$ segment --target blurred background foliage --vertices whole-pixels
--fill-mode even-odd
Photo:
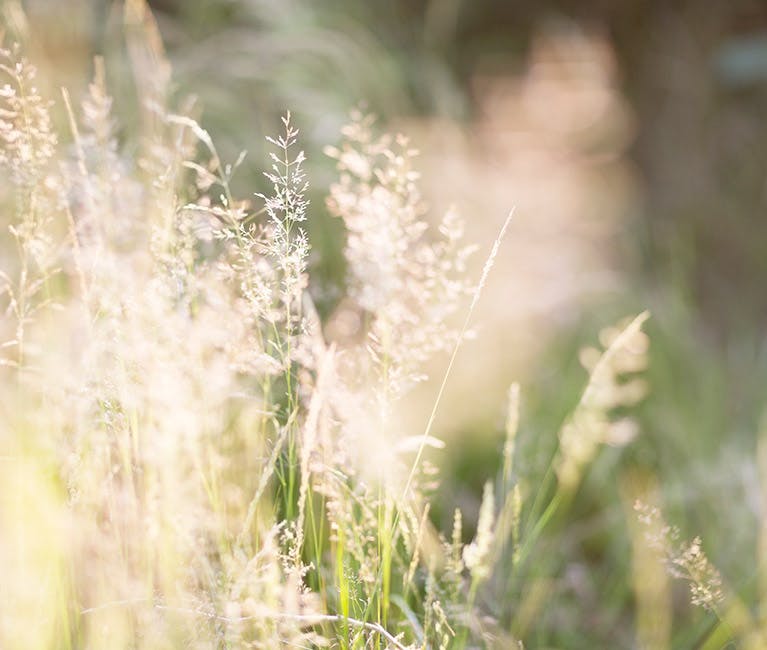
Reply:
[[[649,308],[654,315],[647,328],[652,342],[648,398],[637,408],[642,432],[626,449],[607,449],[598,457],[577,497],[535,549],[540,592],[521,601],[536,621],[528,647],[632,647],[631,548],[627,504],[636,493],[657,485],[670,518],[688,535],[700,534],[712,559],[745,602],[754,602],[763,565],[757,542],[766,504],[756,455],[761,435],[767,432],[767,5],[759,1],[453,0],[156,0],[152,3],[173,68],[177,96],[197,95],[203,123],[230,161],[244,148],[249,156],[235,183],[242,197],[263,190],[264,136],[277,130],[279,115],[290,108],[300,126],[312,184],[313,295],[330,330],[344,277],[341,228],[325,211],[324,198],[335,169],[321,149],[336,142],[350,108],[360,105],[379,116],[382,127],[405,132],[420,150],[425,198],[438,215],[453,203],[468,219],[468,237],[487,247],[510,206],[517,206],[514,224],[483,301],[476,340],[462,353],[439,428],[451,444],[435,458],[443,479],[434,521],[447,530],[454,505],[476,514],[482,484],[499,466],[506,388],[513,379],[522,382],[521,472],[533,495],[552,456],[562,419],[577,400],[587,375],[578,362],[578,349],[619,316]],[[124,49],[120,3],[103,0],[32,0],[4,1],[4,16],[10,31],[26,39],[30,56],[43,70],[51,98],[59,99],[58,85],[67,85],[75,97],[85,87],[94,53],[103,54],[126,141],[137,117]],[[672,647],[694,647],[713,623],[710,614],[691,608],[682,586],[674,594]],[[412,399],[411,422],[422,422],[435,388],[426,383]],[[431,370],[439,377],[442,359]]]

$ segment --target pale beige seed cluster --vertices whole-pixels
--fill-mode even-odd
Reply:
[[[689,587],[691,604],[713,611],[724,601],[724,595],[721,576],[703,551],[701,538],[696,537],[690,542],[680,540],[680,532],[677,527],[666,524],[659,509],[638,501],[634,506],[640,521],[647,529],[647,540],[651,547],[660,552],[665,562],[668,573],[673,577],[686,581]]]

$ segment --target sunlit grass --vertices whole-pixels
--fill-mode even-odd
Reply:
[[[426,452],[444,447],[433,426],[457,355],[471,345],[465,335],[511,221],[505,219],[479,278],[467,278],[465,224],[451,211],[432,229],[425,220],[414,151],[405,137],[378,134],[373,118],[355,110],[339,144],[326,151],[337,162],[337,179],[329,189],[328,208],[345,225],[346,295],[338,301],[342,326],[330,337],[311,300],[310,243],[303,227],[312,214],[298,129],[287,113],[266,166],[267,189],[244,199],[234,195],[231,180],[246,158],[222,161],[210,135],[169,91],[170,77],[156,26],[143,1],[125,3],[126,37],[138,90],[141,131],[128,137],[116,121],[102,62],[95,61],[93,82],[79,103],[65,90],[55,108],[35,86],[35,68],[14,45],[1,52],[0,125],[3,207],[13,259],[3,260],[0,291],[3,303],[0,403],[0,645],[5,648],[219,647],[460,648],[535,645],[536,620],[556,579],[539,545],[559,532],[590,466],[606,446],[623,447],[638,433],[629,411],[645,397],[648,338],[642,331],[647,312],[602,331],[599,346],[582,350],[581,361],[590,374],[581,396],[562,426],[548,468],[534,485],[519,480],[520,387],[511,387],[498,477],[488,473],[472,539],[466,539],[461,509],[454,510],[451,530],[438,530],[429,517],[440,479]],[[690,586],[691,600],[718,620],[706,643],[735,638],[760,648],[759,625],[705,556],[700,538],[685,543],[653,506],[630,524],[638,641],[652,647],[668,647],[671,622],[663,563]],[[402,430],[399,414],[403,398],[423,377],[425,362],[442,353],[445,367],[427,420],[417,431]],[[669,616],[657,630],[651,627],[655,597]]]

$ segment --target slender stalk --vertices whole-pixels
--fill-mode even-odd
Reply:
[[[503,224],[498,236],[494,242],[490,253],[485,263],[479,284],[475,290],[470,306],[453,348],[447,368],[444,374],[419,445],[418,449],[402,494],[403,499],[406,498],[423,454],[427,441],[432,429],[449,378],[459,350],[469,328],[470,322],[498,252],[514,213],[512,208]]]

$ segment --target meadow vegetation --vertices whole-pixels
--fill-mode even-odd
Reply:
[[[304,224],[312,217],[299,130],[287,112],[270,141],[266,192],[235,196],[231,180],[247,159],[222,160],[193,103],[174,96],[159,33],[143,2],[125,3],[128,44],[138,95],[139,132],[127,138],[116,118],[102,60],[94,60],[93,79],[84,97],[43,97],[36,84],[35,67],[7,36],[0,51],[0,198],[5,228],[0,245],[0,646],[9,650],[43,648],[534,648],[549,643],[536,624],[553,582],[550,539],[562,526],[590,466],[606,447],[622,448],[638,435],[631,411],[645,396],[649,340],[642,330],[646,311],[602,330],[598,345],[582,349],[580,361],[590,374],[577,403],[562,424],[545,473],[534,483],[524,479],[518,445],[520,387],[510,386],[499,473],[487,476],[475,527],[466,531],[462,510],[454,509],[447,530],[436,526],[430,512],[440,486],[439,451],[444,445],[433,425],[456,356],[471,347],[472,315],[512,219],[507,217],[477,279],[467,276],[467,258],[474,253],[459,215],[449,211],[434,228],[425,220],[415,151],[405,136],[381,134],[373,118],[358,110],[325,154],[334,159],[338,175],[328,191],[328,209],[344,224],[346,279],[330,333],[310,298],[310,249]],[[670,647],[671,577],[688,583],[690,600],[711,621],[702,642],[711,649],[736,640],[749,648],[765,647],[758,617],[727,586],[696,537],[689,542],[662,518],[653,487],[639,479],[615,489],[624,504],[635,628],[622,635],[645,648]],[[417,431],[403,429],[398,405],[422,378],[426,362],[442,354],[445,369],[428,418]]]

